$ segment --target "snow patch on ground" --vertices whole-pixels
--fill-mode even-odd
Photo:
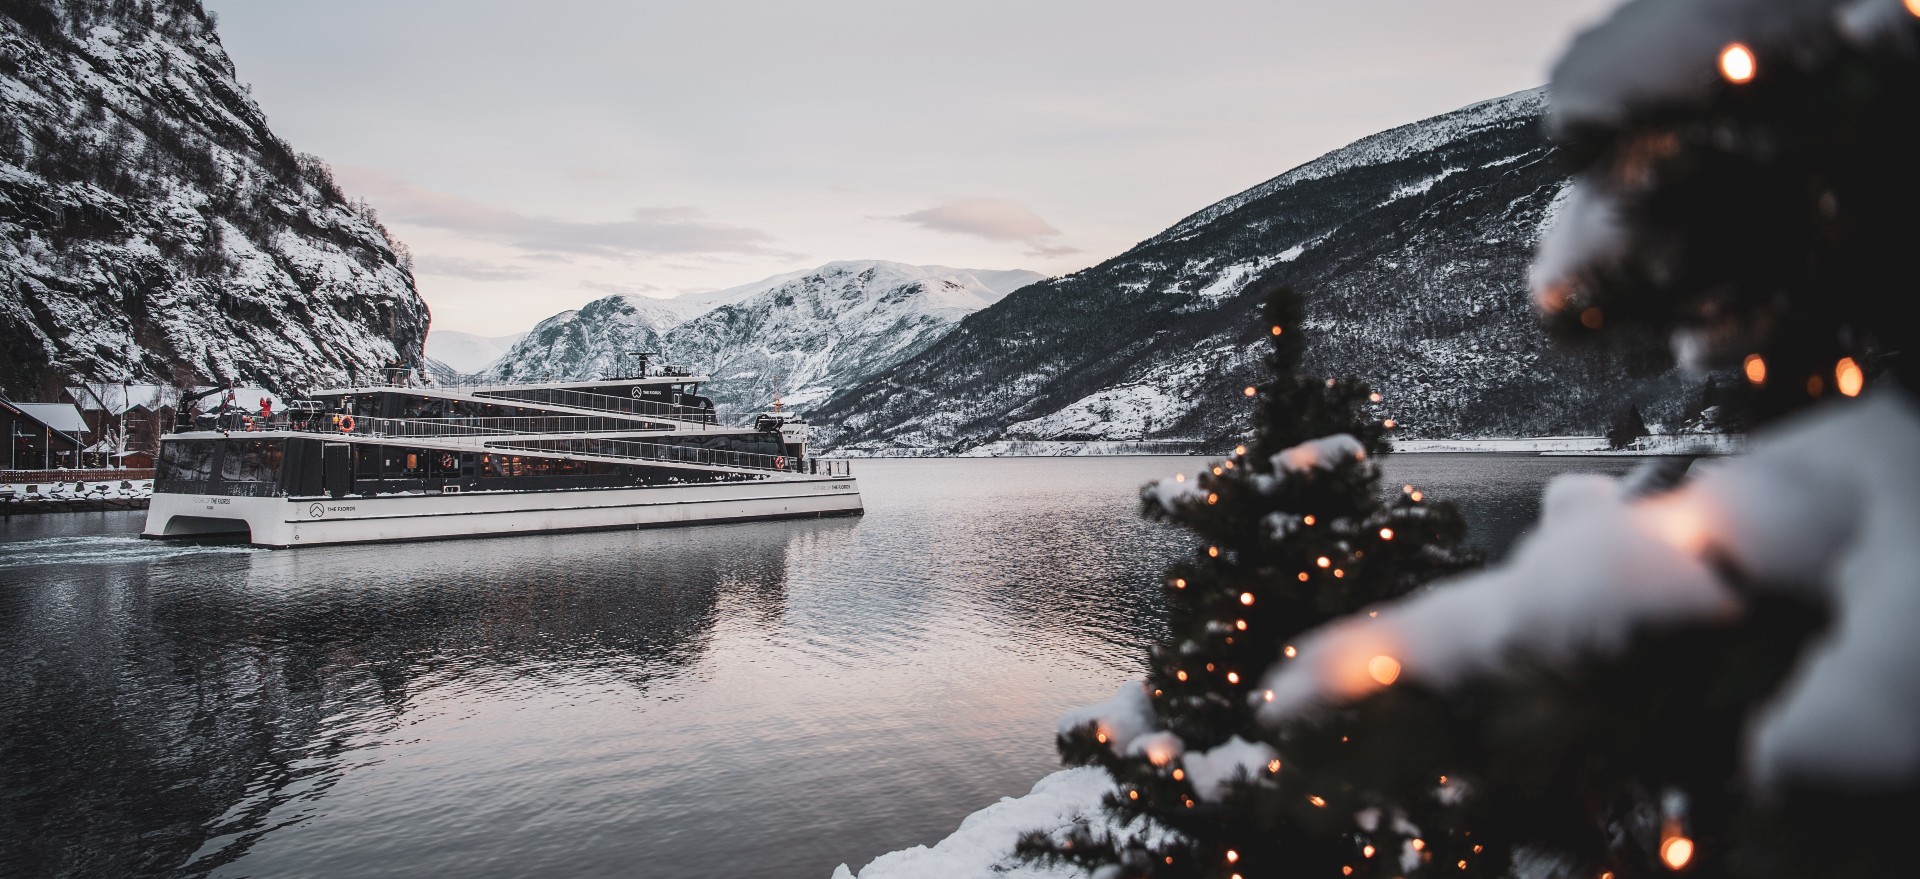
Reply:
[[[1115,786],[1105,771],[1093,766],[1059,771],[1040,780],[1027,796],[1008,797],[967,817],[955,832],[931,847],[920,846],[879,856],[856,873],[843,864],[833,872],[833,879],[980,879],[985,876],[1006,879],[1075,879],[1085,874],[1067,867],[1042,867],[1021,862],[1014,855],[1014,845],[1023,833],[1051,828],[1060,835],[1077,824],[1107,825],[1100,802]]]

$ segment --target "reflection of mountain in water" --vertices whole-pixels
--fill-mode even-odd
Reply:
[[[430,688],[453,687],[482,699],[520,699],[558,685],[594,684],[646,690],[687,670],[704,652],[727,599],[777,614],[784,599],[788,539],[846,524],[825,522],[313,550],[176,558],[133,567],[72,564],[0,571],[0,841],[0,875],[204,874],[238,857],[273,826],[304,820],[301,801],[324,794],[368,741],[405,739],[409,704]]]

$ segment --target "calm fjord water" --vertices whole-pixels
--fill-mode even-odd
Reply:
[[[939,840],[965,816],[1058,768],[1050,739],[1056,717],[1137,675],[1145,644],[1162,632],[1157,571],[1190,547],[1178,532],[1138,518],[1137,486],[1194,462],[1188,458],[859,461],[868,514],[860,519],[281,551],[139,542],[137,514],[17,517],[0,524],[0,876],[635,876],[824,877],[843,860],[857,868],[882,852]],[[1569,468],[1622,472],[1625,461],[1430,454],[1389,459],[1387,483],[1412,482],[1467,509],[1480,546],[1503,548],[1533,519],[1544,480]]]

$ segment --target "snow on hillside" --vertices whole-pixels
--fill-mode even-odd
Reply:
[[[1698,395],[1667,368],[1663,348],[1569,351],[1554,347],[1536,325],[1526,296],[1531,251],[1568,182],[1543,135],[1544,95],[1532,89],[1360,140],[1185,218],[1158,236],[1092,268],[1032,285],[979,312],[923,353],[819,405],[815,421],[832,429],[826,443],[854,454],[958,453],[996,443],[1232,441],[1251,408],[1242,390],[1260,379],[1258,358],[1239,355],[1260,339],[1259,282],[1270,279],[1293,285],[1307,299],[1307,369],[1364,378],[1385,394],[1381,412],[1396,419],[1404,436],[1426,439],[1600,434],[1613,414],[1633,402],[1655,422],[1685,422]]]
[[[487,371],[490,377],[505,380],[594,377],[617,369],[622,351],[660,351],[671,361],[714,376],[715,381],[703,390],[723,407],[758,408],[771,402],[777,382],[785,401],[802,410],[920,351],[946,334],[960,319],[1045,276],[1026,271],[985,271],[868,260],[835,262],[814,269],[783,274],[739,287],[666,299],[629,295],[611,296],[542,321]]]
[[[403,247],[390,240],[370,209],[343,196],[320,160],[297,154],[268,128],[198,1],[111,4],[73,0],[13,0],[0,15],[0,347],[0,385],[24,394],[41,393],[66,379],[237,382],[289,390],[419,355],[428,320]]]
[[[513,345],[526,336],[524,332],[504,336],[486,337],[460,331],[432,329],[428,334],[424,351],[428,357],[464,374],[476,374],[484,371],[511,349]]]

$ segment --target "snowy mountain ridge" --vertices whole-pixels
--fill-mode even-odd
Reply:
[[[544,320],[487,370],[489,379],[587,378],[619,370],[624,351],[657,351],[715,379],[704,391],[723,407],[758,408],[772,401],[777,383],[784,401],[803,411],[841,388],[849,387],[934,343],[966,316],[1045,276],[1025,271],[989,271],[862,260],[832,262],[814,269],[782,274],[738,287],[666,300],[626,293],[607,297]]]
[[[1683,421],[1694,394],[1668,371],[1665,350],[1575,351],[1555,347],[1535,325],[1525,276],[1534,244],[1568,182],[1542,132],[1544,94],[1532,89],[1365,138],[1191,215],[1128,251],[1091,268],[1030,286],[971,316],[926,351],[820,405],[814,421],[831,433],[824,444],[852,454],[958,454],[995,444],[1078,442],[1219,442],[1243,431],[1252,407],[1243,389],[1262,380],[1263,328],[1255,282],[1266,276],[1292,284],[1307,300],[1308,370],[1361,377],[1382,390],[1382,408],[1409,438],[1598,435],[1629,398],[1655,423]]]
[[[414,286],[405,249],[389,238],[370,208],[343,195],[322,161],[298,154],[274,134],[237,74],[199,0],[113,4],[92,0],[13,0],[0,9],[0,347],[0,386],[28,396],[51,392],[69,379],[254,383],[287,392],[419,354],[429,315]]]

